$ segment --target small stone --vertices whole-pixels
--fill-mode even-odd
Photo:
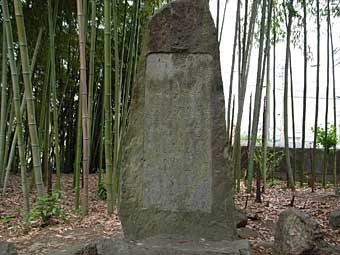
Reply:
[[[313,254],[318,249],[317,244],[323,239],[320,228],[318,224],[312,217],[307,214],[294,208],[290,208],[280,214],[277,226],[275,237],[274,247],[273,254],[278,255],[294,255]]]
[[[247,214],[243,211],[239,209],[236,209],[235,216],[236,227],[239,228],[243,228],[247,225],[248,221],[248,219]]]
[[[340,208],[335,209],[333,212],[331,212],[329,219],[330,226],[334,229],[336,229],[340,228]]]
[[[17,253],[15,245],[12,243],[7,242],[3,241],[0,241],[0,255],[15,255],[19,254]]]
[[[256,238],[258,236],[257,232],[251,229],[246,227],[241,227],[243,228],[238,228],[237,230],[238,236],[242,239]]]
[[[274,244],[274,242],[260,242],[255,245],[258,247],[269,248],[273,248]]]
[[[336,187],[338,188],[335,188],[335,195],[340,198],[340,187]]]
[[[315,219],[303,212],[293,208],[290,208],[280,214],[277,226],[273,250],[273,254],[278,255],[340,255],[338,248],[329,244],[324,240],[319,226]]]

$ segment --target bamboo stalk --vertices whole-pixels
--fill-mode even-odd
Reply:
[[[306,0],[303,0],[303,9],[304,15],[303,19],[304,35],[304,82],[303,103],[303,110],[302,131],[302,160],[301,164],[300,181],[300,186],[303,187],[305,179],[304,172],[305,174],[305,143],[306,123],[306,110],[307,90],[308,78],[307,74],[308,70],[308,65],[307,67],[308,62],[307,49],[308,51],[307,44],[307,15]]]
[[[115,94],[114,107],[115,111],[114,118],[114,153],[113,159],[114,164],[113,187],[113,201],[114,206],[118,197],[119,179],[120,174],[120,170],[118,167],[119,157],[120,135],[121,107],[121,97],[120,74],[120,62],[119,55],[118,26],[118,10],[117,1],[113,0],[113,24],[114,44],[115,62],[114,66],[115,72]]]
[[[316,13],[317,17],[317,61],[316,82],[316,98],[315,111],[314,132],[313,151],[313,155],[312,160],[313,158],[312,165],[312,191],[313,193],[315,189],[316,173],[316,157],[317,137],[318,118],[319,102],[319,93],[320,73],[320,11],[319,0],[316,0],[316,5],[317,9]]]
[[[265,56],[266,54],[264,61],[268,62],[267,63],[266,78],[266,88],[264,105],[265,107],[264,115],[263,132],[263,155],[264,153],[263,160],[263,184],[264,190],[265,190],[267,183],[267,153],[269,129],[270,105],[270,91],[271,87],[270,80],[270,42],[271,38],[270,38],[272,22],[272,15],[274,2],[271,0],[269,2],[268,12],[267,15],[268,17],[266,34],[267,42],[266,40]]]
[[[20,0],[15,0],[14,3],[15,14],[20,50],[22,70],[23,77],[25,88],[25,92],[27,107],[28,122],[30,138],[32,151],[33,165],[37,190],[39,196],[43,196],[44,194],[41,165],[39,143],[37,129],[36,119],[35,114],[33,93],[32,92],[31,73],[28,54],[27,41],[22,8],[22,4]]]
[[[29,200],[27,188],[27,175],[26,162],[23,143],[23,135],[22,116],[20,110],[20,93],[19,86],[17,69],[14,56],[13,39],[12,29],[11,24],[9,12],[8,4],[7,0],[2,0],[2,10],[3,18],[5,25],[6,29],[6,36],[8,52],[8,56],[10,64],[12,82],[13,90],[13,99],[17,124],[16,128],[18,140],[18,148],[21,167],[20,166],[21,172],[22,190],[23,194],[24,206],[23,204],[24,215],[25,219],[28,215],[29,211]]]
[[[287,29],[286,50],[285,66],[284,87],[284,125],[285,155],[287,171],[289,184],[290,187],[294,192],[295,188],[295,182],[291,167],[288,136],[288,80],[289,70],[290,48],[291,29],[292,21],[292,12],[290,8],[288,8],[288,22]],[[290,0],[289,4],[291,5],[293,4],[293,0]]]
[[[13,104],[11,104],[10,114],[9,118],[9,122],[6,134],[6,146],[4,158],[4,165],[6,161],[7,162],[9,154],[9,147],[10,141],[9,141],[12,131],[14,124],[14,113],[15,113]],[[10,171],[10,166],[9,168],[5,167],[7,168],[4,168],[4,179],[2,193],[3,197],[6,193],[8,180]],[[11,98],[10,96],[9,98]]]
[[[131,85],[133,82],[133,74],[134,66],[136,65],[138,56],[137,55],[139,46],[138,44],[139,32],[138,34],[139,28],[139,18],[140,0],[134,3],[134,11],[133,25],[130,37],[128,55],[127,60],[128,58],[128,62],[127,73],[125,79],[125,86],[124,86],[122,121],[121,126],[121,143],[119,151],[119,158],[118,167],[122,166],[121,165],[122,157],[124,148],[125,138],[127,123],[129,103]],[[121,78],[122,80],[122,75]]]
[[[3,23],[3,37],[2,58],[2,78],[1,99],[1,110],[0,131],[0,185],[1,187],[3,183],[4,171],[4,154],[6,135],[7,114],[7,103],[8,99],[7,86],[8,86],[7,79],[7,73],[8,69],[7,64],[7,46],[5,29],[5,23]]]
[[[53,114],[53,128],[54,150],[55,155],[56,173],[56,190],[59,191],[61,190],[61,183],[60,160],[60,152],[59,137],[58,116],[57,99],[56,78],[55,55],[55,27],[53,19],[53,12],[51,0],[48,0],[48,13],[49,35],[49,46],[50,44],[49,51],[51,64],[50,71],[50,82],[52,98]]]
[[[111,0],[105,0],[104,3],[104,105],[103,103],[105,118],[105,136],[104,141],[105,153],[106,183],[107,196],[108,208],[108,213],[110,216],[113,212],[113,190],[112,179],[113,175],[112,154],[112,124],[111,101]]]
[[[326,147],[324,148],[323,159],[323,165],[322,182],[322,186],[325,188],[327,184],[328,164],[328,157],[329,149],[327,145],[328,129],[328,120],[329,100],[329,96],[330,76],[330,55],[329,57],[330,51],[330,25],[329,27],[330,19],[330,5],[329,0],[327,0],[327,70],[326,75],[327,79],[326,84],[326,101],[325,122],[325,133]]]
[[[249,60],[252,47],[251,47],[254,35],[254,31],[255,23],[257,15],[257,9],[259,0],[254,0],[252,4],[250,22],[248,30],[248,34],[247,38],[244,38],[244,44],[242,58],[242,64],[240,88],[239,92],[238,101],[238,110],[236,124],[234,139],[233,154],[233,166],[236,171],[240,171],[241,167],[241,146],[240,142],[241,134],[241,125],[243,113],[244,100],[247,86],[247,82],[249,66],[248,65],[250,61]]]
[[[82,0],[77,0],[77,10],[79,33],[79,38],[80,60],[80,74],[81,94],[82,100],[81,104],[82,108],[82,120],[83,154],[83,160],[84,186],[82,190],[82,210],[84,215],[88,215],[88,180],[89,176],[88,145],[88,129],[87,125],[88,121],[88,110],[87,99],[88,95],[87,92],[86,69],[86,54],[85,49],[84,18],[83,11]]]
[[[92,9],[91,18],[91,43],[89,69],[89,79],[88,112],[88,125],[87,123],[88,131],[88,149],[89,155],[88,154],[89,163],[89,167],[91,164],[91,157],[92,135],[93,137],[92,132],[93,110],[93,95],[95,72],[95,66],[96,44],[96,11],[96,0],[91,0],[91,11]]]
[[[294,93],[293,78],[292,61],[290,56],[290,61],[289,65],[290,71],[290,79],[291,89],[290,87],[291,100],[292,124],[293,142],[293,177],[295,181],[296,179],[297,166],[296,145],[296,134],[295,121],[295,117],[294,98]],[[291,56],[291,52],[290,55]]]
[[[228,135],[227,136],[227,144],[229,144],[229,140],[230,126],[231,104],[232,98],[233,88],[233,84],[234,70],[236,53],[237,37],[240,24],[239,25],[240,19],[239,20],[240,12],[240,0],[238,0],[237,7],[236,17],[235,22],[235,29],[233,46],[232,61],[229,85],[228,99],[227,114],[227,122],[226,131]],[[236,169],[234,169],[234,174],[236,179]]]
[[[337,111],[336,102],[336,90],[335,71],[335,67],[334,52],[333,39],[331,22],[329,22],[330,30],[330,38],[332,57],[332,68],[333,88],[333,120],[335,129],[335,133],[337,136],[337,119],[336,115]],[[333,184],[335,188],[337,185],[337,171],[336,166],[337,166],[336,162],[337,158],[336,152],[337,154],[337,144],[334,149],[333,168]]]
[[[260,28],[260,42],[258,60],[256,86],[253,115],[251,141],[249,151],[248,165],[247,172],[247,192],[249,193],[251,192],[253,175],[254,173],[254,156],[258,129],[259,115],[260,117],[261,101],[262,95],[263,79],[265,67],[266,59],[265,61],[265,56],[263,56],[265,44],[264,42],[265,36],[265,31],[266,25],[265,21],[266,17],[266,11],[267,7],[266,0],[263,0],[261,13],[262,13]]]
[[[82,98],[80,95],[78,105],[77,123],[76,144],[75,167],[74,165],[75,191],[75,206],[76,210],[79,210],[80,202],[80,166],[82,147],[82,120],[81,107],[82,103]],[[81,92],[79,87],[79,89],[79,95]]]

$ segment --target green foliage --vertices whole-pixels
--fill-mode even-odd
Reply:
[[[335,149],[338,142],[338,140],[336,132],[336,128],[334,125],[330,125],[327,130],[327,135],[325,129],[320,127],[317,127],[317,145],[319,146],[321,145],[327,152],[331,149]],[[312,127],[312,132],[315,132],[313,128]]]
[[[107,191],[104,184],[101,181],[98,185],[97,189],[98,197],[102,200],[106,200],[107,198]]]
[[[284,155],[283,151],[275,151],[267,150],[267,159],[266,166],[268,170],[267,171],[267,178],[275,173],[275,171],[280,164],[284,156]],[[264,153],[262,145],[261,147],[256,147],[254,157],[254,159],[256,163],[260,168],[261,169],[261,173],[263,176],[263,170],[262,172],[263,166],[263,161]]]
[[[38,199],[34,207],[30,212],[30,213],[28,217],[28,221],[32,224],[37,225],[43,227],[50,225],[56,224],[58,219],[66,220],[67,216],[61,204],[60,193],[54,193],[53,195],[49,196],[38,197]]]
[[[12,216],[8,214],[3,214],[2,216],[1,214],[0,221],[5,224],[6,223],[7,223],[11,220]]]

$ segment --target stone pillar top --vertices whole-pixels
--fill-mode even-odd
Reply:
[[[178,1],[174,1],[164,7],[152,17],[148,28],[148,32],[147,52],[172,52],[201,53],[213,53],[217,46],[216,37],[216,33],[209,9],[208,1],[202,0],[180,0]]]

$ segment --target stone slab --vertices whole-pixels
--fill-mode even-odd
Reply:
[[[119,240],[107,239],[100,240],[96,242],[82,246],[66,248],[58,251],[51,251],[48,255],[161,255],[159,254],[166,255],[250,255],[250,249],[249,242],[244,240],[230,241],[222,241],[214,242],[202,240],[196,241],[182,237],[159,236],[150,238],[144,241],[135,242]]]
[[[211,133],[210,85],[213,77],[212,62],[212,56],[207,54],[167,54],[148,54],[146,68],[144,128],[144,195],[143,202],[145,208],[154,208],[175,211],[181,210],[190,211],[200,211],[210,213],[212,200]]]

